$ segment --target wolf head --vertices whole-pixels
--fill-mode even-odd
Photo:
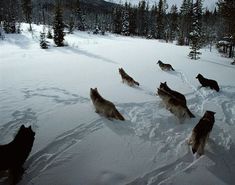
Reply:
[[[92,100],[94,100],[100,97],[101,97],[99,93],[97,88],[92,89],[91,87],[90,89],[90,96]]]
[[[124,73],[124,69],[123,68],[119,68],[119,73],[122,74]]]
[[[210,120],[214,120],[214,116],[216,113],[212,111],[209,111],[207,110],[204,115],[203,118],[209,119]]]
[[[23,125],[22,125],[19,130],[15,138],[16,141],[20,141],[27,142],[27,140],[32,140],[32,139],[34,140],[35,133],[32,129],[30,125],[28,128]]]
[[[14,161],[18,164],[22,165],[25,161],[30,153],[32,149],[35,137],[35,133],[32,129],[31,126],[27,127],[26,127],[23,125],[22,125],[19,130],[15,137],[15,139],[13,141],[15,150],[13,151],[17,152],[17,157],[14,159],[17,161]]]
[[[197,79],[203,78],[203,76],[199,73],[196,78]]]
[[[162,83],[161,81],[160,83],[160,87],[159,85],[160,89],[164,89],[167,85],[167,82]]]
[[[164,63],[160,60],[158,60],[157,64],[162,64]]]

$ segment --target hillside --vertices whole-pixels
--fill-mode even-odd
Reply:
[[[22,124],[31,125],[36,134],[34,145],[31,154],[25,164],[26,171],[19,185],[148,185],[171,185],[207,185],[233,185],[235,181],[235,164],[234,160],[235,150],[235,83],[234,78],[235,66],[230,65],[231,59],[223,58],[214,48],[211,53],[207,48],[202,49],[201,59],[196,61],[188,59],[189,47],[153,40],[148,40],[136,37],[127,37],[110,34],[104,36],[78,32],[65,36],[68,47],[54,47],[52,40],[49,50],[40,49],[38,39],[42,26],[33,25],[34,32],[33,36],[27,31],[28,25],[22,24],[23,30],[21,35],[7,34],[5,40],[0,40],[0,144],[5,144],[11,141],[17,131]],[[186,97],[189,109],[195,114],[196,118],[186,120],[182,123],[164,107],[161,99],[156,94],[157,87],[164,81],[173,89],[183,93]],[[187,142],[192,129],[198,122],[206,110],[216,111],[215,124],[205,149],[205,154],[199,158],[193,156]],[[96,113],[90,98],[90,88],[97,87],[103,97],[113,102],[127,121],[110,120]],[[217,81],[221,89],[220,93],[206,88],[201,88],[196,77],[198,73]],[[118,70],[121,67],[140,83],[140,87],[132,88],[122,83]],[[164,72],[156,64],[159,59],[174,66],[175,72]],[[0,175],[0,185],[8,185],[8,181],[4,174]]]

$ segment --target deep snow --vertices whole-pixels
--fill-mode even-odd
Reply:
[[[172,184],[177,185],[211,185],[234,184],[235,164],[234,160],[235,150],[234,144],[235,140],[235,66],[230,65],[230,59],[222,58],[216,50],[210,51],[206,49],[201,49],[202,55],[200,60],[195,61],[188,59],[189,48],[154,40],[126,37],[109,34],[105,36],[95,35],[79,32],[66,36],[69,47],[58,48],[52,46],[47,50],[40,49],[38,39],[42,27],[34,25],[34,35],[27,32],[27,25],[23,24],[24,30],[21,35],[6,35],[6,39],[0,42],[0,145],[11,141],[21,124],[32,125],[36,133],[36,137],[32,152],[25,164],[27,168],[20,185],[121,185],[125,184],[138,185]],[[197,117],[186,121],[182,124],[168,111],[164,107],[161,100],[156,94],[156,88],[165,80],[172,89],[179,91],[185,95],[190,109]],[[197,159],[191,153],[186,141],[191,131],[206,110],[216,111],[215,124],[205,149],[205,155]],[[89,91],[91,87],[97,87],[103,97],[115,103],[118,109],[125,117],[126,121],[111,121],[95,113],[94,108],[90,100]],[[199,83],[195,77],[199,72],[206,77],[216,79],[221,89],[219,93],[206,88],[199,88]],[[123,67],[125,71],[141,84],[139,88],[132,88],[122,83],[118,71],[118,67]],[[163,72],[156,63],[158,59],[171,64],[177,70],[174,72]],[[7,185],[3,174],[0,180],[0,185]]]

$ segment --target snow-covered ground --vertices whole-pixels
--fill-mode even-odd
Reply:
[[[38,42],[39,32],[43,28],[34,25],[35,32],[33,36],[26,31],[27,26],[23,25],[24,30],[21,35],[6,35],[6,39],[0,42],[0,145],[11,141],[21,124],[31,125],[36,133],[34,145],[30,156],[25,164],[27,168],[20,185],[159,185],[215,185],[234,184],[235,180],[235,80],[235,66],[230,65],[231,60],[223,58],[214,50],[201,49],[202,55],[200,60],[195,61],[188,59],[189,48],[153,40],[118,36],[110,34],[105,36],[95,35],[79,32],[66,36],[69,47],[58,48],[52,46],[47,50],[40,49]],[[166,81],[172,89],[179,91],[185,95],[190,109],[197,117],[180,124],[175,116],[165,109],[160,98],[156,94],[156,90],[160,83]],[[186,142],[192,130],[206,110],[216,111],[215,124],[205,149],[205,154],[197,159],[192,154]],[[114,102],[118,109],[125,117],[126,121],[112,121],[96,114],[89,96],[90,87],[97,87],[103,97]],[[195,78],[198,73],[217,81],[221,89],[219,93],[206,88],[198,89],[199,83]],[[118,67],[122,67],[141,84],[139,88],[132,88],[122,83],[118,71]],[[172,64],[176,72],[163,72],[156,63],[159,60]],[[7,185],[3,176],[0,180],[0,185]]]

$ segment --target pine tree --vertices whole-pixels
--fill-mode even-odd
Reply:
[[[122,12],[122,34],[127,36],[130,35],[129,27],[130,25],[130,21],[129,10],[129,6],[126,1],[125,6]]]
[[[53,27],[54,31],[54,40],[55,44],[59,47],[64,46],[64,42],[63,44],[65,34],[64,32],[64,28],[63,19],[62,10],[60,2],[57,2],[55,13],[54,23]]]
[[[68,33],[71,34],[72,34],[74,30],[74,19],[72,15],[71,14],[69,22],[69,26],[68,30],[69,28]]]
[[[192,21],[193,19],[192,32],[190,34],[190,42],[191,50],[189,54],[190,58],[195,60],[199,58],[198,55],[201,53],[198,51],[202,46],[202,21],[202,0],[196,0],[196,1],[193,5],[193,16]]]
[[[43,49],[48,49],[48,42],[46,40],[46,35],[44,31],[40,33],[40,47]]]
[[[137,18],[137,29],[138,35],[143,36],[147,36],[147,21],[146,6],[146,1],[144,0],[140,1],[139,4]]]
[[[129,11],[129,31],[130,35],[136,35],[137,23],[137,8],[135,7],[131,8],[130,6]]]
[[[75,14],[75,19],[74,23],[76,28],[81,31],[85,31],[84,15],[83,14],[81,10],[80,4],[80,0],[76,0],[75,7],[74,16]]]
[[[120,7],[116,7],[114,10],[113,15],[114,31],[114,33],[119,34],[121,34],[122,30],[122,12]]]
[[[178,16],[177,7],[176,5],[172,5],[170,12],[170,21],[169,25],[170,33],[169,37],[170,41],[173,41],[176,37],[178,29]]]
[[[192,29],[191,24],[192,26],[192,22],[193,4],[193,0],[183,0],[183,2],[180,9],[180,14],[179,29],[178,44],[181,45],[189,45],[189,35]]]
[[[30,26],[29,31],[32,31],[32,25],[31,27],[32,19],[32,4],[31,0],[21,0],[21,4],[23,12],[23,13],[25,17],[26,22],[29,23]]]
[[[235,15],[235,1],[233,0],[219,0],[218,4],[219,8],[219,14],[223,17],[224,37],[225,35],[229,37],[230,37],[229,52],[228,50],[230,59],[234,54],[235,38],[235,23],[234,19]]]
[[[164,25],[163,21],[164,15],[164,5],[163,0],[159,0],[158,8],[157,17],[157,26],[156,31],[157,39],[163,39],[164,37]]]
[[[49,39],[53,39],[53,36],[52,35],[50,26],[49,26],[47,34],[47,38]]]

